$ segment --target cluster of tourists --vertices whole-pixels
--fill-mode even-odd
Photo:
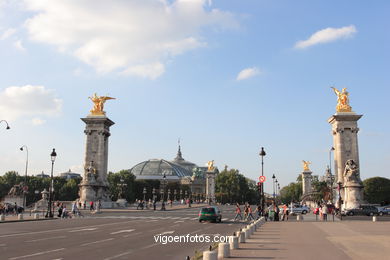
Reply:
[[[267,206],[264,211],[264,216],[266,221],[288,221],[289,215],[289,209],[287,205],[278,205],[273,203],[268,205]],[[234,218],[234,221],[240,220],[247,221],[258,219],[262,216],[262,209],[260,205],[257,205],[257,206],[253,212],[251,205],[249,203],[245,203],[243,206],[243,211],[241,208],[239,203],[236,204],[235,212],[236,214]],[[253,214],[255,214],[255,218]]]
[[[328,219],[328,215],[332,215],[335,214],[335,209],[333,205],[331,204],[327,204],[323,203],[325,204],[320,204],[315,208],[313,210],[313,214],[318,215],[320,220],[327,221]]]
[[[0,204],[0,216],[1,214],[8,215],[16,215],[22,213],[24,211],[23,207],[18,206],[16,202],[14,204],[8,203]]]
[[[260,215],[261,209],[259,205],[253,212],[251,205],[249,203],[245,203],[243,206],[243,215],[239,203],[237,203],[236,206],[235,212],[236,214],[234,220],[235,221],[239,220],[238,219],[246,221],[254,220],[255,218],[253,215],[253,213],[257,213],[257,215],[256,219],[258,219],[259,218],[261,214]]]

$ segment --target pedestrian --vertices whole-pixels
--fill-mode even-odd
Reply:
[[[93,211],[94,209],[94,202],[92,201],[90,201],[90,211]]]
[[[77,212],[77,201],[75,201],[72,205],[72,209],[71,210],[73,215],[75,216]]]
[[[153,209],[155,212],[156,208],[156,202],[157,204],[156,198],[153,202]]]
[[[237,218],[239,217],[241,221],[242,220],[242,216],[240,206],[237,202],[236,207],[235,211],[236,213],[234,220],[235,222]]]
[[[83,204],[83,209],[86,210],[86,206],[87,202],[85,200]]]
[[[68,213],[66,207],[66,205],[64,205],[62,210],[62,214],[61,217],[63,218],[67,218],[68,217]]]
[[[244,220],[246,221],[248,217],[248,206],[246,202],[244,205]]]
[[[164,211],[166,210],[165,206],[165,202],[163,201],[162,200],[162,205],[161,210]]]
[[[262,211],[261,209],[261,205],[257,205],[257,207],[255,211],[256,213],[257,211],[257,219],[260,219]]]
[[[63,204],[61,203],[58,208],[58,217],[62,218],[60,217],[62,217],[63,208]]]
[[[252,214],[252,210],[250,205],[248,204],[247,208],[248,210],[248,218],[249,222],[251,219],[254,220],[254,218]]]
[[[323,221],[327,221],[328,209],[326,204],[324,204],[322,208]]]

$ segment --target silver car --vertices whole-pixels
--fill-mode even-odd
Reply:
[[[378,213],[380,216],[385,215],[389,215],[390,213],[390,205],[386,206],[380,207],[377,207],[378,211]]]
[[[291,209],[290,207],[291,213],[300,214],[305,214],[309,212],[310,212],[310,208],[308,206],[304,205],[294,205]]]

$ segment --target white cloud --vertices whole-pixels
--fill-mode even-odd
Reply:
[[[60,114],[62,106],[62,100],[58,99],[54,91],[46,89],[44,86],[35,86],[28,85],[24,86],[12,86],[5,89],[0,93],[0,118],[4,118],[8,120],[14,120],[25,117],[32,119],[33,118],[39,118],[42,116],[50,117],[51,116],[56,116]],[[35,124],[39,121],[35,120]]]
[[[0,40],[4,40],[10,37],[11,36],[16,33],[16,29],[12,28],[10,28],[6,30],[1,34],[0,39]]]
[[[40,118],[33,118],[31,121],[34,126],[42,125],[47,121]]]
[[[243,80],[248,79],[257,75],[261,72],[260,71],[257,67],[251,67],[253,68],[248,68],[241,70],[237,76],[236,80]]]
[[[21,40],[18,40],[14,42],[14,44],[15,48],[16,48],[21,51],[25,51],[26,50],[22,44]]]
[[[357,31],[354,25],[338,28],[330,28],[330,27],[316,32],[312,35],[311,35],[309,39],[303,41],[299,41],[295,44],[295,48],[301,49],[306,48],[313,45],[330,42],[335,41],[339,39],[347,38],[350,37],[356,33]]]
[[[100,73],[116,71],[124,74],[150,78],[155,78],[161,75],[165,70],[165,64],[171,57],[208,45],[200,33],[206,28],[234,28],[239,27],[235,18],[231,13],[209,8],[211,1],[201,0],[135,0],[131,1],[119,0],[114,1],[76,0],[63,1],[41,0],[24,0],[25,6],[29,11],[33,11],[34,15],[26,21],[25,25],[32,40],[55,46],[59,51],[73,55],[83,62],[92,66]]]

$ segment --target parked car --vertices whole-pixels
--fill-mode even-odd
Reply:
[[[378,211],[377,207],[370,205],[363,205],[358,208],[351,209],[342,211],[342,214],[345,215],[349,216],[358,215],[366,215],[368,216],[379,215],[379,211]]]
[[[309,212],[310,212],[310,208],[308,206],[304,205],[292,205],[294,206],[290,209],[291,213],[300,214],[305,214]]]
[[[218,207],[214,206],[209,206],[211,207],[206,207],[201,209],[199,213],[199,222],[205,221],[220,222],[222,221],[222,216],[221,212]]]
[[[390,205],[387,206],[379,207],[376,208],[378,209],[378,213],[380,216],[385,215],[390,215]]]

